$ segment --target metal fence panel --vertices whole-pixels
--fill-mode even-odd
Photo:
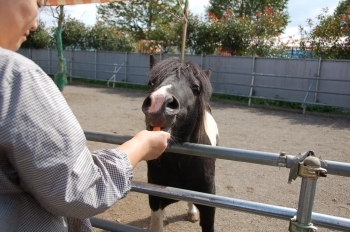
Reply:
[[[150,66],[149,68],[150,62],[150,56],[146,54],[134,53],[136,54],[128,54],[128,82],[135,84],[140,84],[147,85],[148,83]],[[159,59],[158,56],[157,59]]]
[[[212,69],[212,75],[210,79],[215,93],[285,101],[310,104],[319,104],[350,109],[350,61],[336,60],[287,59],[221,56],[203,56],[187,55],[184,60],[190,60],[198,64],[204,69]],[[97,51],[64,51],[64,55],[67,61],[68,76],[105,81],[125,82],[135,84],[147,85],[149,72],[149,54]],[[19,53],[33,60],[49,74],[57,74],[58,60],[56,50],[42,50],[20,49]],[[164,55],[154,55],[159,60],[178,55],[168,54]]]
[[[302,60],[280,59],[276,59],[258,58],[256,64],[255,71],[256,75],[254,84],[261,87],[254,87],[255,92],[254,95],[261,96],[278,100],[286,100],[284,99],[295,101],[302,102],[304,98],[312,80],[307,78],[313,78],[317,75],[318,65],[318,60]],[[310,101],[309,97],[306,101]],[[296,78],[301,77],[303,78]],[[297,91],[302,90],[304,91]]]
[[[350,84],[349,80],[350,72],[350,61],[323,61],[321,67],[321,73],[319,81],[318,90],[319,92],[316,97],[317,102],[323,103],[329,105],[338,106],[343,107],[350,108]],[[328,94],[333,93],[335,94]]]
[[[205,59],[206,60],[205,65],[212,69],[212,75],[211,80],[214,92],[219,93],[232,95],[249,96],[250,86],[252,75],[252,57],[234,57],[206,56]]]

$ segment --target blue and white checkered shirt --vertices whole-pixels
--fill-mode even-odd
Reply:
[[[116,149],[109,149],[90,152],[86,145],[86,139],[83,131],[61,93],[51,79],[32,61],[14,52],[0,48],[0,231],[90,231],[91,227],[88,220],[83,220],[106,210],[130,191],[132,175],[132,167],[126,154]]]

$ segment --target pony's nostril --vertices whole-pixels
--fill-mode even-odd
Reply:
[[[151,105],[151,98],[148,96],[144,101],[142,105],[142,110],[144,113],[148,112],[148,110]]]
[[[176,98],[172,96],[173,97],[171,97],[167,99],[167,103],[166,107],[169,108],[174,111],[178,111],[180,107],[179,102]]]

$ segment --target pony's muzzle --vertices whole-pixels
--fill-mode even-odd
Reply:
[[[142,105],[142,110],[145,115],[152,114],[157,114],[155,113],[170,115],[176,115],[180,110],[180,104],[178,100],[174,96],[170,95],[154,95],[150,94],[144,101]]]
[[[172,125],[175,115],[179,114],[180,108],[180,104],[178,100],[174,96],[170,95],[154,95],[150,94],[144,101],[142,106],[142,110],[146,117],[146,123],[151,126],[168,127]]]

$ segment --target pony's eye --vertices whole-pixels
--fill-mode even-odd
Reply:
[[[149,81],[148,84],[149,87],[151,87],[155,84],[151,81]]]
[[[200,86],[198,85],[193,85],[191,88],[193,93],[196,95],[198,95],[200,92]]]

